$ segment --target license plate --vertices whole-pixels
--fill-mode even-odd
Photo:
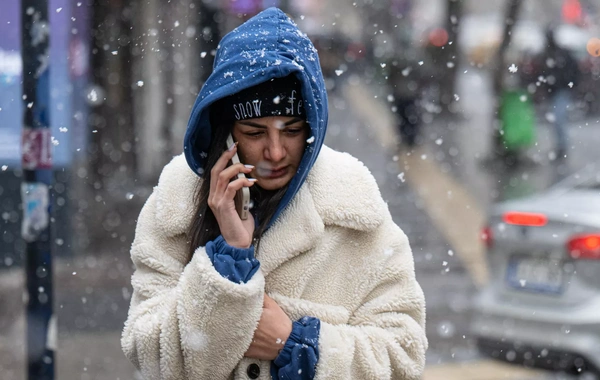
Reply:
[[[564,276],[562,261],[545,258],[536,258],[524,256],[512,256],[509,262],[507,273],[507,281],[510,286],[518,289],[544,293],[550,293],[557,294],[563,292]]]

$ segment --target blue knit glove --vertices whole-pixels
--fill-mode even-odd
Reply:
[[[318,343],[320,330],[320,320],[313,317],[303,317],[299,321],[293,322],[292,332],[286,342],[284,347],[276,359],[272,362],[271,369],[271,374],[272,380],[288,380],[292,379],[305,380],[310,380],[314,379],[316,371],[316,367],[319,357]]]
[[[227,244],[223,237],[220,235],[213,241],[206,243],[206,253],[213,264],[217,272],[231,281],[239,284],[248,282],[259,268],[260,264],[258,260],[254,256],[254,247],[252,246],[246,249],[233,247]]]

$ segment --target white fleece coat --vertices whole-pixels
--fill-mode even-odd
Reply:
[[[316,379],[336,379],[345,380],[420,379],[424,366],[426,349],[424,296],[415,278],[413,258],[406,235],[394,223],[373,177],[364,165],[348,154],[337,152],[324,146],[304,185],[275,223],[263,237],[257,257],[262,266],[247,284],[236,284],[224,278],[214,269],[202,246],[189,258],[186,233],[193,218],[192,196],[199,179],[189,168],[183,156],[176,157],[164,169],[158,184],[141,211],[131,252],[136,270],[132,277],[133,295],[121,342],[124,352],[147,379],[191,379],[195,380],[248,379],[247,366],[254,362],[260,367],[260,379],[270,379],[268,362],[242,357],[250,344],[262,311],[263,295],[266,291],[294,321],[305,316],[318,317],[321,323]]]

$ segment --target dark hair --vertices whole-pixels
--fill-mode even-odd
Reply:
[[[219,226],[215,217],[207,202],[210,190],[211,170],[225,149],[227,138],[232,129],[233,125],[219,125],[213,124],[211,131],[211,141],[203,177],[197,186],[194,195],[194,201],[195,215],[188,231],[188,237],[190,244],[189,248],[190,258],[194,253],[196,249],[217,238],[220,234]],[[261,188],[256,184],[250,188],[253,207],[250,213],[258,219],[253,236],[257,252],[260,244],[260,240],[286,191],[288,187],[287,185],[280,189],[270,191]]]

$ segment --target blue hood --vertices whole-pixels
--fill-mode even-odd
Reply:
[[[302,92],[307,119],[312,135],[299,167],[269,225],[273,223],[297,192],[305,180],[317,157],[325,138],[328,119],[328,101],[317,52],[308,37],[278,8],[269,8],[250,19],[224,37],[219,44],[212,73],[202,88],[194,104],[184,140],[184,154],[191,169],[201,177],[205,171],[206,159],[211,141],[211,127],[209,119],[209,106],[218,100],[273,78],[281,78],[293,74],[301,82]]]

